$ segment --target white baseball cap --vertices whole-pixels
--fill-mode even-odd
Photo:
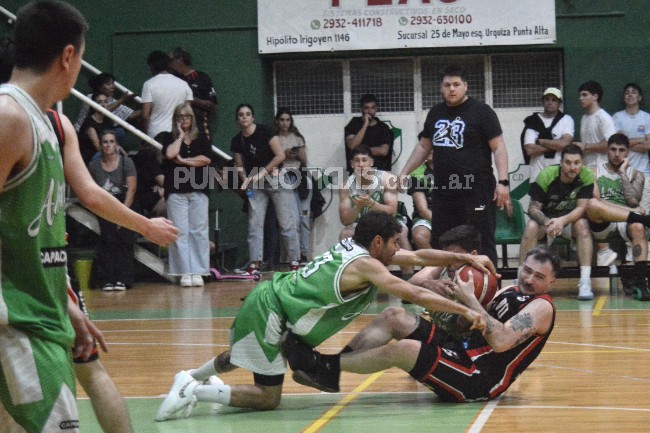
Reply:
[[[560,89],[553,87],[549,87],[544,91],[543,96],[549,95],[549,94],[554,96],[561,100],[562,98],[562,93]]]

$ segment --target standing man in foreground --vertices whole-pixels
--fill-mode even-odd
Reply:
[[[481,253],[487,255],[495,264],[497,258],[495,238],[496,220],[496,206],[507,209],[509,215],[513,212],[509,194],[508,157],[501,127],[493,108],[467,95],[468,85],[463,67],[453,65],[443,68],[439,73],[443,102],[433,107],[428,114],[418,143],[400,173],[400,184],[403,189],[411,172],[424,162],[433,148],[434,188],[431,201],[432,221],[431,243],[434,248],[439,248],[438,241],[440,235],[455,226],[465,224],[473,225],[481,232],[483,241]],[[492,167],[492,154],[498,171],[498,184],[494,179]]]
[[[282,349],[290,349],[288,355],[289,364],[294,371],[293,378],[302,384],[315,387],[326,392],[338,391],[340,371],[368,374],[394,367],[400,368],[434,392],[445,402],[464,402],[491,399],[501,395],[537,357],[541,352],[553,329],[555,316],[555,308],[549,293],[560,267],[560,259],[545,247],[537,247],[528,252],[524,265],[519,269],[518,286],[510,286],[499,291],[485,310],[475,296],[472,274],[466,283],[456,276],[453,284],[446,285],[449,297],[454,297],[484,318],[487,324],[484,334],[475,330],[468,337],[457,337],[432,323],[398,308],[387,308],[368,326],[358,333],[339,355],[323,355],[314,350],[290,333]]]
[[[65,431],[79,432],[78,417],[75,399],[75,380],[69,352],[77,330],[75,356],[84,353],[87,358],[93,346],[93,339],[85,322],[86,318],[74,306],[69,313],[66,286],[65,216],[65,183],[59,146],[53,129],[45,113],[50,106],[67,96],[79,73],[88,25],[78,10],[68,4],[55,0],[42,0],[25,5],[18,13],[15,26],[15,64],[9,84],[0,87],[0,241],[1,249],[0,276],[1,280],[0,317],[0,423],[4,431],[25,431],[29,433]]]
[[[446,265],[459,261],[472,264],[485,270],[484,264],[495,270],[487,257],[434,250],[400,251],[397,240],[402,227],[393,216],[383,212],[370,211],[359,219],[353,238],[343,240],[299,270],[275,274],[272,280],[260,283],[248,294],[231,327],[230,349],[194,370],[179,372],[167,397],[163,402],[156,417],[157,422],[170,419],[183,409],[186,417],[197,401],[213,402],[232,406],[266,410],[275,409],[280,401],[286,365],[281,352],[281,342],[286,331],[290,330],[312,346],[316,346],[335,334],[364,312],[375,299],[377,292],[387,293],[424,307],[431,311],[443,311],[462,315],[475,327],[480,328],[484,326],[477,313],[464,306],[421,287],[415,286],[391,274],[386,267],[390,264],[405,265]],[[254,384],[246,385],[202,384],[216,374],[228,372],[238,367],[253,371]]]

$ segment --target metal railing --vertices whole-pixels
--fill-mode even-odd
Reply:
[[[147,135],[124,120],[116,116],[111,112],[98,104],[79,91],[73,88],[70,93],[80,100],[106,116],[122,127],[153,146],[160,150],[162,149],[162,144]],[[219,156],[227,161],[231,161],[232,157],[212,144],[212,151]],[[101,74],[100,70],[84,60],[82,60],[82,66],[96,74]],[[5,8],[0,5],[0,12],[9,18],[10,22],[15,21],[16,16]],[[113,83],[119,90],[125,93],[135,93],[116,81]],[[143,103],[139,96],[135,96],[134,100],[140,103]],[[57,110],[61,112],[61,103],[57,103]]]

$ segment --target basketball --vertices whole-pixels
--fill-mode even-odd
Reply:
[[[484,308],[493,299],[497,289],[497,280],[492,274],[483,272],[469,265],[464,265],[456,271],[456,275],[458,275],[461,280],[468,281],[470,271],[473,275],[473,279],[475,291],[474,294]]]

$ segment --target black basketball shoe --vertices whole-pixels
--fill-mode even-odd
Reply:
[[[307,344],[298,336],[291,331],[288,331],[281,346],[282,353],[284,357],[288,362],[292,370],[306,370],[310,371],[319,367],[318,358],[320,354],[314,351],[312,347]]]
[[[325,367],[325,368],[308,372],[301,370],[294,370],[292,377],[294,381],[302,385],[315,388],[324,392],[332,393],[339,392],[340,369]]]

